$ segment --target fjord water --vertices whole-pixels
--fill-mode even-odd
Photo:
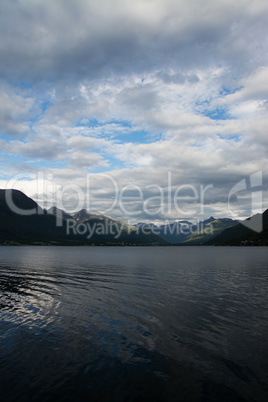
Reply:
[[[268,273],[268,248],[170,247],[4,247],[0,247],[0,290],[1,294],[0,325],[0,400],[7,401],[201,401],[266,401],[268,396],[268,310],[267,295]]]

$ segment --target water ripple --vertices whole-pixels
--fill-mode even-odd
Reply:
[[[128,248],[2,247],[0,255],[0,340],[1,374],[0,387],[6,400],[49,400],[53,397],[60,400],[84,400],[82,394],[93,400],[131,400],[162,395],[163,400],[237,400],[264,401],[267,396],[268,355],[267,346],[268,329],[267,284],[268,279],[267,250],[259,249],[236,249],[206,248]],[[10,386],[16,382],[16,387]]]

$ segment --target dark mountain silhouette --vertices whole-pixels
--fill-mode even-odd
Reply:
[[[16,242],[24,244],[35,242],[47,242],[51,240],[59,241],[61,239],[65,237],[65,226],[57,227],[55,216],[48,215],[46,210],[42,209],[36,202],[18,190],[0,190],[0,242],[5,243]]]
[[[92,244],[117,245],[162,245],[166,244],[161,238],[151,232],[146,235],[138,232],[135,228],[128,225],[123,222],[114,220],[111,218],[92,214],[88,220],[75,220],[74,217],[61,210],[54,207],[48,211],[42,208],[33,200],[18,190],[0,190],[0,244],[56,244],[79,245],[83,244],[88,245]],[[62,217],[58,220],[58,213]]]
[[[233,227],[229,227],[213,239],[204,244],[211,245],[223,245],[246,246],[251,246],[268,245],[268,209],[262,214],[257,214],[249,218]]]
[[[0,211],[3,212],[12,212],[8,205],[9,201],[11,205],[11,208],[14,207],[14,210],[21,209],[19,210],[28,211],[33,211],[42,213],[43,210],[38,205],[35,201],[28,197],[22,192],[18,190],[12,189],[5,190],[1,189],[0,190]]]

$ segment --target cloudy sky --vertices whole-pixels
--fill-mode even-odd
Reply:
[[[19,188],[45,208],[55,204],[71,211],[83,207],[127,220],[160,222],[169,219],[188,219],[230,216],[245,217],[256,211],[267,209],[268,81],[268,38],[267,34],[268,0],[99,0],[0,0],[0,188]]]

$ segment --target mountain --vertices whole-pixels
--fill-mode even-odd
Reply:
[[[42,208],[38,206],[38,205],[35,201],[28,197],[22,192],[18,190],[12,189],[14,190],[6,190],[0,189],[0,212],[10,212],[10,209],[7,204],[8,203],[10,202],[12,208],[13,206],[14,210],[16,210],[21,209],[19,210],[28,211],[33,211],[37,212],[42,213]]]
[[[93,244],[102,245],[165,245],[166,243],[159,237],[151,232],[146,235],[138,232],[135,228],[121,221],[115,220],[104,215],[89,214],[85,209],[77,215],[77,220],[71,215],[55,207],[51,208],[47,211],[43,209],[33,200],[20,191],[16,190],[0,190],[0,244],[54,244],[77,245],[89,245]]]
[[[176,222],[170,223],[158,226],[152,223],[148,223],[140,222],[134,225],[140,232],[144,232],[148,230],[153,230],[151,231],[159,236],[168,243],[173,244],[182,243],[186,239],[187,235],[189,235],[191,228],[194,225],[190,222],[186,221],[178,221]]]
[[[133,227],[136,227],[137,229],[144,228],[149,228],[153,230],[158,230],[159,228],[159,227],[152,223],[147,224],[149,223],[138,222],[138,223],[133,225]]]
[[[33,200],[18,190],[0,190],[0,244],[53,244],[76,245],[157,245],[177,244],[186,245],[268,245],[268,209],[262,214],[258,214],[240,223],[227,218],[216,219],[212,217],[196,224],[186,221],[180,221],[159,226],[140,222],[132,227],[125,222],[108,217],[104,215],[91,213],[84,209],[73,214],[69,214],[54,206],[47,211],[43,209]],[[256,231],[260,226],[260,222],[263,222],[263,229],[260,233]]]
[[[178,221],[171,223],[159,226],[152,224],[153,223],[148,224],[140,222],[134,226],[141,230],[151,229],[154,233],[158,235],[164,240],[171,244],[194,245],[200,245],[215,237],[224,230],[229,227],[237,224],[239,222],[228,218],[216,219],[212,216],[207,219],[194,224],[188,221]]]
[[[246,246],[257,246],[261,245],[266,246],[268,245],[268,209],[262,214],[256,214],[242,222],[233,227],[230,227],[223,231],[217,236],[213,239],[205,243],[207,245],[223,245]],[[262,225],[262,229],[260,232],[260,225]]]
[[[194,226],[193,223],[186,221],[178,221],[176,222],[163,225],[160,226],[160,237],[164,239],[170,243],[173,244],[183,243],[187,237],[191,232],[192,227]]]
[[[54,215],[55,216],[59,219],[68,220],[68,219],[72,219],[76,221],[77,223],[81,223],[92,219],[103,219],[107,218],[107,216],[97,213],[91,213],[86,210],[87,209],[82,209],[76,212],[72,213],[68,213],[63,210],[53,206],[48,210],[48,214]]]
[[[65,235],[65,231],[64,226],[60,227],[56,227],[56,221],[55,216],[47,215],[47,211],[43,209],[33,200],[20,191],[16,190],[0,190],[0,243],[5,243],[16,242],[25,244],[35,242],[45,242],[51,239],[57,240],[63,238]]]
[[[103,219],[108,218],[107,216],[97,213],[91,213],[89,212],[85,209],[81,209],[81,210],[71,214],[72,218],[81,223],[82,222],[92,219]]]
[[[190,235],[184,240],[183,244],[188,245],[201,245],[213,239],[227,228],[232,227],[238,224],[238,221],[226,218],[215,219],[212,217],[207,220],[202,222],[202,224]]]
[[[49,208],[47,212],[49,215],[53,215],[59,219],[62,220],[73,219],[72,215],[70,214],[69,214],[63,210],[58,208],[54,206],[50,208]]]
[[[82,209],[74,213],[69,214],[62,210],[56,207],[51,207],[48,211],[49,214],[52,214],[61,220],[62,219],[66,221],[71,220],[76,222],[77,226],[82,223],[86,225],[96,224],[98,222],[101,224],[107,224],[109,221],[109,226],[113,225],[113,226],[117,225],[123,230],[131,232],[136,231],[135,227],[126,223],[126,222],[116,219],[110,217],[100,213],[89,213],[86,209]]]

